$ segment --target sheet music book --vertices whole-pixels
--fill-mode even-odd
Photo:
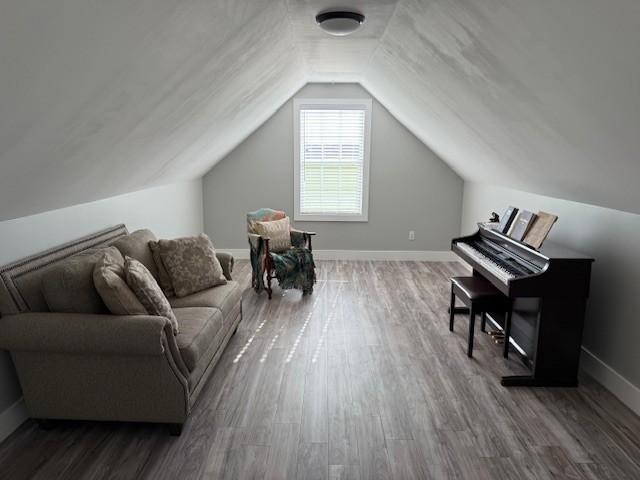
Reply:
[[[501,218],[500,222],[496,229],[501,233],[506,234],[509,230],[518,212],[518,208],[510,206],[505,212]]]
[[[536,215],[529,211],[524,210],[520,211],[517,217],[513,223],[508,235],[515,240],[522,241],[536,217]]]
[[[525,236],[523,241],[534,248],[539,249],[548,235],[552,227],[558,218],[556,215],[540,211],[537,215],[527,234]]]

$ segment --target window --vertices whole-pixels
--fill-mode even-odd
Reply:
[[[368,221],[368,188],[370,144],[371,99],[344,99],[328,100],[294,99],[294,179],[295,205],[294,218],[298,220],[321,221]]]

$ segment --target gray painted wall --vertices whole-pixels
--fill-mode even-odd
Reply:
[[[533,211],[541,210],[554,213],[560,217],[550,233],[551,239],[593,256],[596,260],[593,266],[591,295],[589,300],[583,344],[586,348],[633,384],[640,387],[640,323],[637,318],[640,307],[640,246],[640,215],[522,192],[514,190],[474,183],[465,183],[463,208],[462,231],[466,234],[475,230],[477,221],[486,220],[491,211],[502,213],[509,204]]]
[[[159,236],[172,237],[199,233],[203,231],[202,193],[202,180],[198,180],[150,189],[108,199],[12,220],[0,222],[0,266],[81,236],[115,224],[125,223],[130,231],[141,228],[150,228]],[[7,353],[0,350],[0,415],[20,398],[21,394],[12,363]]]
[[[445,163],[404,127],[383,107],[374,98],[372,114],[372,138],[370,171],[369,222],[297,222],[295,227],[318,232],[313,248],[337,250],[448,250],[450,239],[459,233],[463,182]],[[204,200],[205,230],[219,248],[247,248],[245,213],[261,207],[270,207],[284,210],[293,216],[293,107],[290,99],[264,124],[245,141],[212,169],[204,178]],[[355,84],[310,84],[294,96],[310,98],[372,98],[367,91]],[[408,230],[416,231],[416,241],[408,241]]]

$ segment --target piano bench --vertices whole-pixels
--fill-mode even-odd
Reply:
[[[505,325],[504,329],[505,339],[503,357],[508,358],[511,323],[512,303],[510,298],[506,296],[484,278],[479,276],[470,276],[466,277],[451,277],[451,294],[449,330],[454,331],[455,300],[457,298],[469,308],[469,331],[467,355],[472,358],[476,314],[482,314],[481,331],[485,331],[487,312],[499,312],[505,314]]]

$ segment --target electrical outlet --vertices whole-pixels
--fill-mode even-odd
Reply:
[[[409,239],[410,241],[414,241],[415,239],[415,231],[409,231]]]

